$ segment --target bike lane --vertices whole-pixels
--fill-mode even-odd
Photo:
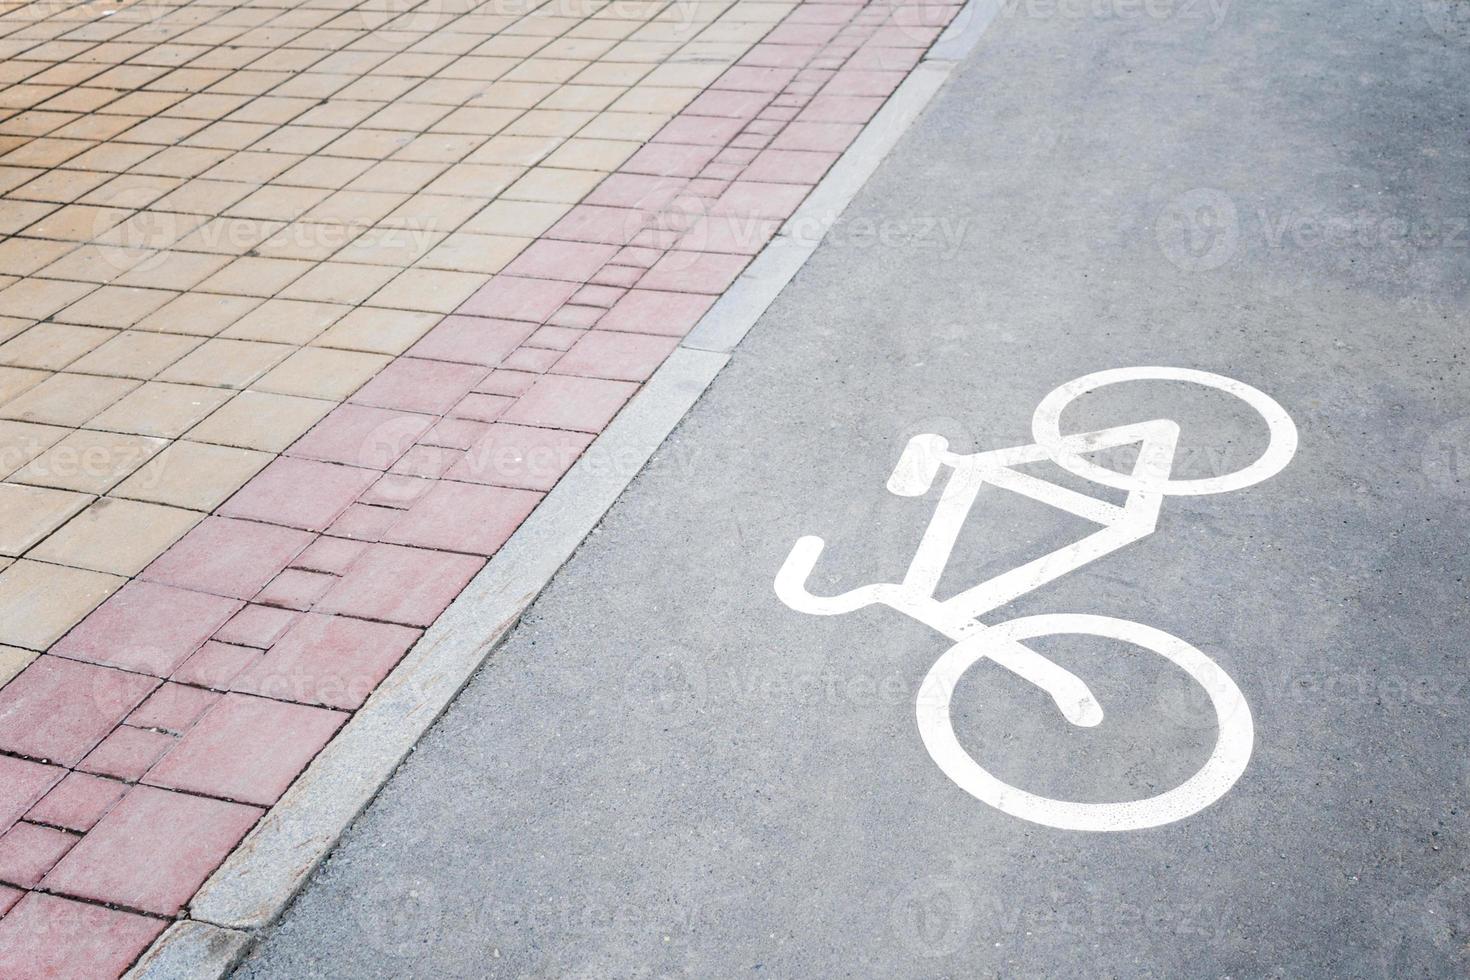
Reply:
[[[1184,7],[1167,17],[1019,6],[999,18],[968,63],[880,170],[679,429],[352,831],[241,974],[247,976],[723,976],[752,971],[779,976],[1449,976],[1463,973],[1470,893],[1465,870],[1466,718],[1463,525],[1470,514],[1470,405],[1462,379],[1467,259],[1442,217],[1470,212],[1453,124],[1466,110],[1467,41],[1429,5],[1398,18],[1310,3],[1291,10]],[[951,640],[887,607],[808,616],[776,597],[775,574],[803,534],[826,540],[807,585],[824,595],[903,577],[939,496],[897,497],[884,487],[911,436],[937,432],[959,453],[1031,444],[1033,410],[1056,387],[1097,371],[1142,364],[1212,371],[1262,390],[1294,420],[1300,447],[1280,473],[1224,494],[1164,498],[1155,532],[981,616],[988,626],[1051,613],[1117,618],[1166,632],[1204,653],[1240,687],[1255,735],[1244,774],[1208,807],[1157,827],[1114,834],[1065,830],[1021,819],[968,795],[933,762],[915,720],[915,698]],[[1088,803],[1156,796],[1202,769],[1217,736],[1217,713],[1204,691],[1155,653],[1100,636],[1040,636],[1026,644],[1085,681],[1105,713],[1095,728],[1072,726],[1041,691],[983,659],[950,692],[954,736],[969,756],[1012,787]],[[1060,416],[1067,434],[1166,418],[1180,425],[1173,476],[1208,480],[1239,471],[1268,448],[1267,427],[1245,403],[1201,386],[1141,380],[1080,396]],[[1081,539],[1097,525],[1025,497],[987,487],[957,539],[938,592],[949,596]],[[1024,471],[1116,505],[1124,496],[1039,462]],[[1133,465],[1125,446],[1098,459],[1117,471]]]

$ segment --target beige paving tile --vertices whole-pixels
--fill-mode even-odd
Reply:
[[[335,407],[335,401],[247,390],[237,396],[188,432],[188,440],[278,453],[283,451]]]
[[[39,320],[46,318],[90,292],[96,287],[90,283],[37,278],[23,279],[0,291],[0,308],[7,316],[21,316]]]
[[[136,575],[205,516],[195,511],[123,499],[103,498],[92,504],[30,552],[28,558],[57,564],[126,576]]]
[[[122,585],[127,579],[112,575],[21,559],[0,573],[0,644],[42,652]]]
[[[64,427],[5,420],[0,420],[0,479],[5,479],[68,435],[72,430]]]
[[[204,512],[212,511],[243,485],[273,458],[271,454],[239,448],[182,441],[175,442],[112,491],[113,496],[169,505]]]
[[[145,380],[151,378],[201,344],[201,338],[180,334],[169,334],[135,330],[129,330],[112,336],[107,341],[71,364],[73,372],[116,376]]]
[[[54,489],[28,486],[12,483],[0,483],[0,554],[12,557],[20,556],[85,507],[92,499],[89,495]]]
[[[219,272],[200,283],[198,288],[202,291],[247,296],[271,297],[312,269],[312,263],[299,260],[253,257],[238,258]]]
[[[484,284],[485,276],[480,274],[420,269],[410,269],[405,271],[367,301],[367,305],[373,306],[447,313],[452,312]]]
[[[160,374],[159,380],[172,382],[233,388],[243,388],[290,355],[293,349],[289,345],[230,339],[217,338],[210,339]]]
[[[24,393],[0,405],[0,418],[78,427],[136,388],[140,383],[134,380],[66,373],[51,376]]]
[[[504,192],[504,199],[566,203],[577,203],[604,178],[605,174],[594,171],[539,167],[530,171]]]
[[[168,442],[161,438],[78,428],[21,467],[9,477],[10,482],[63,489],[90,494],[103,494],[163,449]]]
[[[499,271],[531,243],[531,238],[458,232],[449,236],[417,262],[421,268],[464,272],[473,272],[488,275]]]
[[[360,304],[397,275],[398,270],[391,267],[349,263],[327,262],[319,265],[281,293],[282,298],[351,305]]]
[[[31,238],[16,237],[0,241],[0,274],[23,276],[31,275],[78,247],[74,242],[57,242]]]
[[[89,425],[94,429],[167,438],[176,438],[230,399],[235,393],[230,389],[151,381],[144,384],[92,419]]]
[[[0,688],[7,684],[37,657],[40,655],[39,651],[22,649],[17,647],[5,646],[0,646]],[[0,563],[0,571],[4,570],[4,565]]]
[[[301,349],[253,385],[256,390],[343,401],[386,365],[390,359],[386,356],[361,352],[308,347]]]
[[[225,338],[260,341],[300,346],[309,342],[352,308],[346,305],[310,302],[284,299],[275,299],[267,301],[228,327],[221,335]]]
[[[68,323],[119,328],[129,327],[175,298],[179,293],[167,290],[109,285],[105,285],[54,315],[57,320]]]
[[[40,323],[14,338],[0,345],[0,365],[54,371],[61,369],[113,337],[114,331],[89,327],[52,323]]]
[[[135,325],[138,330],[181,334],[202,337],[214,336],[264,301],[260,298],[222,295],[203,292],[195,292],[182,295]]]
[[[438,313],[392,309],[361,307],[349,313],[312,342],[314,346],[336,348],[392,355],[402,354],[442,319]]]
[[[486,207],[461,227],[460,231],[510,236],[531,239],[538,237],[564,216],[570,208],[570,204],[560,203],[497,200]]]
[[[191,289],[201,281],[217,272],[230,262],[229,257],[220,255],[169,250],[165,250],[152,255],[120,275],[113,281],[116,285],[178,290]]]

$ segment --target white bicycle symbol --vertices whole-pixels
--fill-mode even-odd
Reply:
[[[825,545],[821,537],[805,536],[797,541],[775,579],[775,592],[792,610],[832,616],[880,602],[917,619],[955,641],[927,673],[915,701],[919,732],[932,759],[952,781],[976,798],[1004,812],[1042,825],[1071,830],[1116,831],[1148,828],[1179,820],[1208,806],[1228,791],[1246,768],[1253,748],[1253,721],[1242,692],[1225,671],[1197,648],[1162,630],[1114,617],[1076,614],[1035,615],[986,626],[977,617],[1155,531],[1164,496],[1214,494],[1246,487],[1275,475],[1288,464],[1297,449],[1297,429],[1283,407],[1258,389],[1218,374],[1183,368],[1137,367],[1103,371],[1081,377],[1052,391],[1039,404],[1032,419],[1033,444],[970,455],[953,454],[942,436],[925,434],[912,437],[888,482],[889,491],[905,497],[928,493],[942,465],[952,468],[933,517],[902,582],[867,585],[836,596],[814,596],[805,585]],[[1003,782],[980,766],[958,742],[950,716],[950,699],[961,676],[979,660],[988,659],[1045,691],[1072,725],[1090,727],[1101,723],[1103,712],[1083,680],[1023,644],[1034,637],[1071,633],[1113,638],[1156,652],[1182,669],[1206,691],[1217,717],[1218,736],[1212,753],[1198,772],[1174,788],[1146,799],[1113,803],[1083,803],[1041,797]],[[1107,385],[1138,380],[1185,381],[1217,389],[1242,399],[1263,417],[1271,432],[1267,449],[1251,464],[1230,474],[1203,479],[1171,479],[1180,426],[1167,418],[1066,436],[1059,429],[1060,414],[1074,398]],[[982,486],[988,484],[1018,493],[1102,525],[1099,531],[940,602],[934,595],[961,528]],[[1128,493],[1121,507],[1022,472],[1016,467],[1049,459],[1070,473]],[[1124,445],[1139,445],[1131,473],[1109,469],[1083,457],[1087,454]]]

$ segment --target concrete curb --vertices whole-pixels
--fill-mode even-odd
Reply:
[[[190,902],[190,918],[172,924],[125,977],[129,980],[224,977],[237,965],[261,931],[279,917],[356,816],[368,805],[421,738],[624,491],[729,360],[731,352],[810,257],[831,226],[976,43],[999,11],[999,0],[971,0],[800,207],[656,373],[317,758]]]

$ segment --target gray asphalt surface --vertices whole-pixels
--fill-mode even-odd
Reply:
[[[376,801],[238,977],[1454,977],[1470,969],[1465,531],[1470,513],[1470,399],[1467,395],[1470,40],[1451,8],[1327,3],[1194,5],[1018,5],[1003,15],[662,451]],[[1052,611],[1114,615],[1167,630],[1209,653],[1242,687],[1257,725],[1253,760],[1235,787],[1209,809],[1158,829],[1103,835],[1051,829],[1001,813],[961,792],[930,760],[915,728],[914,691],[948,641],[886,608],[818,618],[782,606],[771,581],[798,535],[828,538],[814,582],[828,592],[901,576],[934,502],[890,496],[883,484],[909,435],[936,430],[966,450],[1028,443],[1032,408],[1054,386],[1092,371],[1141,363],[1215,370],[1268,391],[1297,421],[1301,450],[1279,476],[1232,494],[1167,499],[1156,534],[989,615],[987,622]],[[1072,729],[1043,695],[987,663],[971,669],[955,694],[954,726],[973,757],[1018,787],[1086,801],[1140,798],[1179,782],[1203,762],[1216,733],[1203,693],[1159,657],[1104,640],[1051,636],[1033,644],[1089,682],[1109,714],[1096,730]],[[1094,394],[1064,417],[1073,430],[1164,416],[1181,421],[1181,476],[1204,477],[1239,468],[1264,446],[1264,426],[1225,397],[1175,384],[1137,384]],[[942,591],[952,592],[1079,537],[1079,521],[997,490],[962,535]]]

